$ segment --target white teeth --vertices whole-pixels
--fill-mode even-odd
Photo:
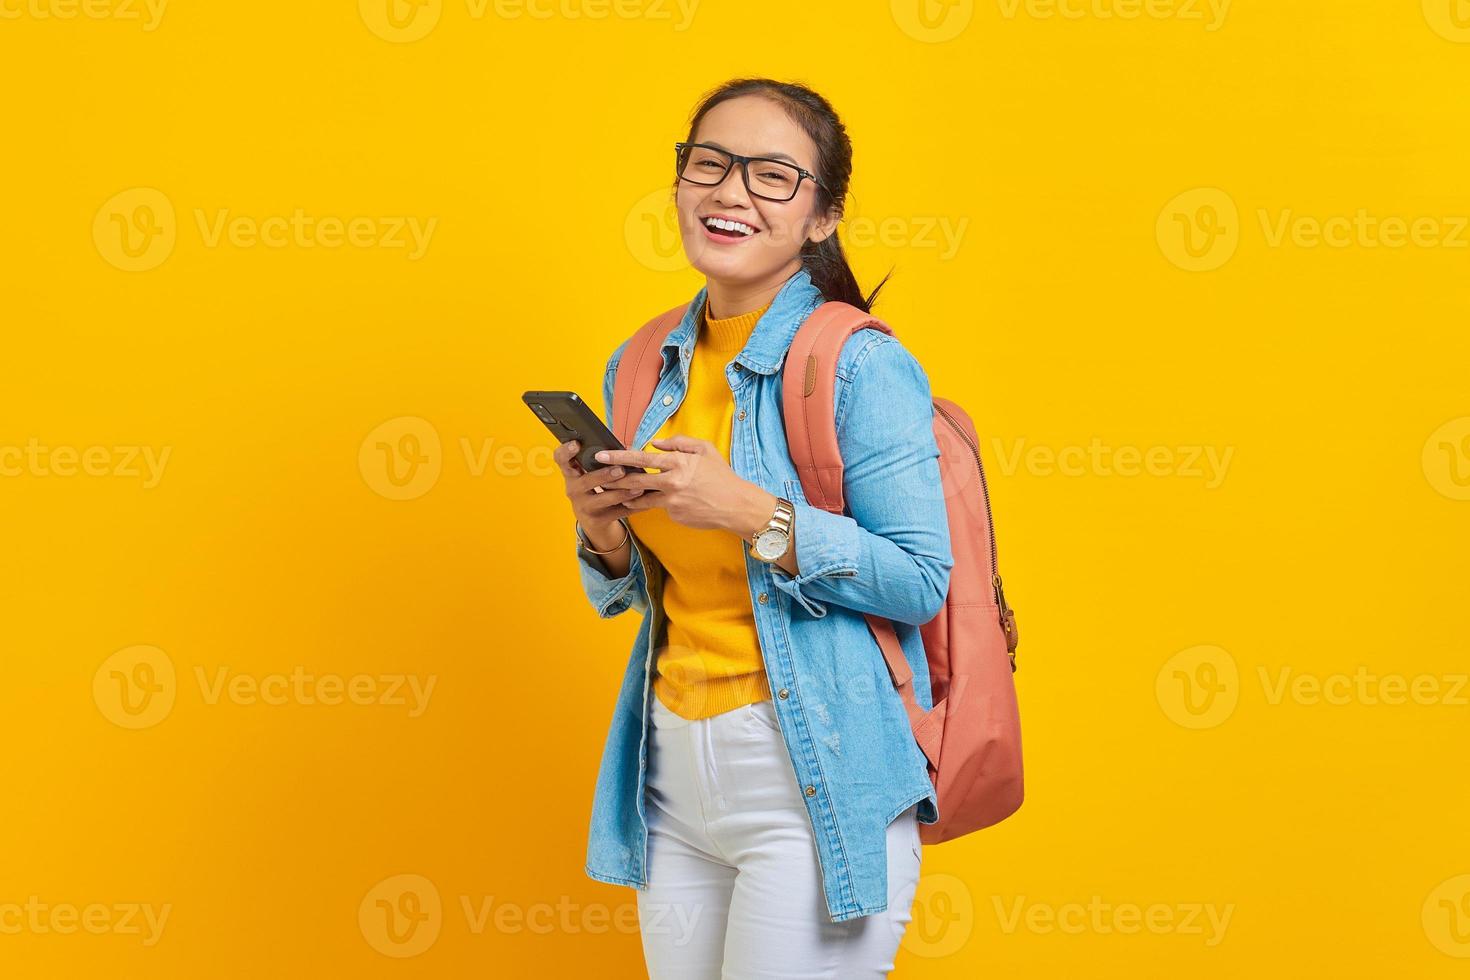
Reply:
[[[711,217],[704,219],[707,226],[725,230],[736,231],[744,235],[752,235],[757,231],[753,227],[742,223],[720,218]]]

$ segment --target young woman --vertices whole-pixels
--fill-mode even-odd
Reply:
[[[629,449],[609,453],[610,466],[585,474],[573,459],[575,441],[555,451],[575,517],[582,583],[604,619],[634,608],[644,613],[608,733],[595,793],[586,865],[589,877],[635,887],[650,977],[867,977],[888,975],[909,916],[921,862],[918,823],[938,820],[926,764],[864,613],[894,621],[923,709],[933,706],[919,627],[944,603],[952,560],[927,375],[894,336],[870,327],[851,334],[838,357],[836,413],[847,513],[833,514],[808,504],[788,451],[782,417],[782,361],[800,324],[826,299],[869,309],[835,235],[851,173],[851,141],[828,101],[806,87],[763,79],[737,79],[708,94],[692,117],[688,139],[676,146],[675,196],[684,249],[706,281],[665,343],[663,374]],[[609,408],[624,340],[607,361],[603,397]]]

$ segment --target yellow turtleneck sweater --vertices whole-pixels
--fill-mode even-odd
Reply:
[[[652,550],[666,571],[663,599],[667,641],[657,652],[653,691],[665,706],[686,719],[704,718],[767,698],[770,693],[754,619],[745,564],[746,542],[724,530],[688,528],[672,520],[661,507],[633,513],[628,519],[639,540]],[[715,443],[727,463],[730,458],[734,402],[724,369],[745,346],[757,322],[771,304],[746,314],[711,320],[705,311],[692,356],[686,397],[653,438],[660,439],[681,433]],[[660,452],[651,443],[643,451]]]

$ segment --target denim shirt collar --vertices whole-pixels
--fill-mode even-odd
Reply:
[[[769,308],[757,322],[747,343],[734,360],[750,370],[763,374],[773,374],[780,366],[797,330],[810,312],[824,300],[821,293],[813,283],[807,269],[803,266],[786,281],[773,299]],[[665,339],[663,348],[677,348],[682,368],[687,371],[707,297],[707,286],[701,288],[689,305],[680,323]]]

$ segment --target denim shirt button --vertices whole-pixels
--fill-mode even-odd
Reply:
[[[805,789],[805,793],[807,797],[811,797],[816,794],[816,790],[814,786],[808,785]]]
[[[671,404],[673,400],[671,395],[665,395],[662,400],[662,405],[667,406]]]
[[[787,688],[783,688],[778,691],[778,697],[783,700],[786,700],[789,696],[789,692]]]
[[[768,601],[768,593],[763,592],[758,595],[758,601],[762,604],[766,604]]]
[[[746,417],[746,411],[742,409],[738,414],[737,418],[740,420],[744,420]]]

